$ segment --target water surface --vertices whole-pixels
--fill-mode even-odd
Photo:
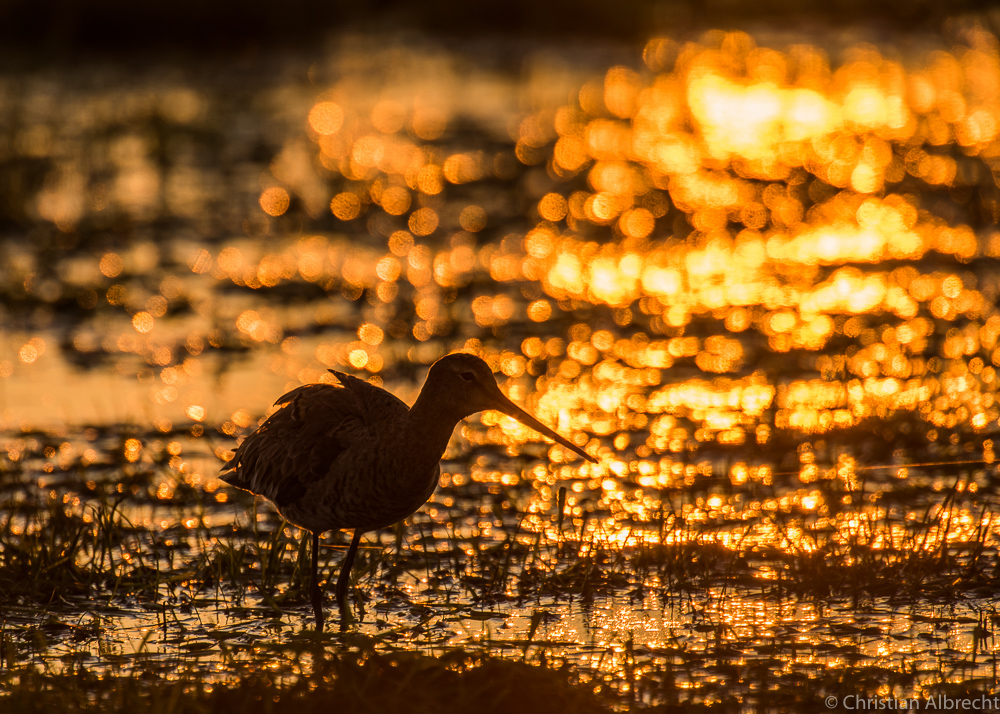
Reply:
[[[352,632],[376,649],[440,654],[458,648],[512,659],[565,661],[583,683],[617,702],[761,705],[765,691],[795,691],[801,705],[856,685],[884,697],[926,697],[954,686],[981,693],[995,688],[997,346],[1000,60],[995,36],[971,22],[946,37],[780,37],[715,31],[695,39],[657,38],[640,48],[530,48],[522,56],[375,37],[342,38],[326,52],[172,66],[59,68],[0,78],[0,174],[7,185],[0,267],[0,424],[6,570],[2,613],[14,663],[54,671],[77,662],[118,672],[189,666],[224,684],[239,667],[265,667],[292,678],[313,666],[300,532],[215,477],[222,460],[285,390],[350,371],[413,401],[429,363],[452,350],[473,351],[490,361],[505,392],[601,460],[589,465],[505,417],[489,413],[460,425],[445,457],[440,490],[403,527],[367,535],[353,590],[365,612],[351,633],[325,635],[327,648],[350,647]],[[46,545],[66,556],[32,570],[13,554]],[[74,592],[53,592],[46,578],[70,561],[79,569]],[[324,572],[333,573],[342,549],[328,547]]]

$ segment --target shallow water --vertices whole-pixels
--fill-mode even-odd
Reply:
[[[587,684],[632,701],[664,703],[663,671],[689,702],[761,702],[757,688],[732,683],[730,667],[753,668],[764,691],[806,681],[816,697],[864,666],[888,697],[924,697],[958,682],[982,693],[995,686],[996,465],[1000,192],[1000,60],[995,37],[971,24],[946,37],[780,39],[716,32],[687,43],[664,37],[636,49],[529,48],[520,55],[374,37],[343,38],[321,53],[133,69],[98,65],[2,77],[0,172],[9,186],[0,259],[0,412],[5,561],[3,614],[7,661],[56,671],[77,661],[122,673],[188,664],[225,683],[237,661],[291,675],[310,664],[310,607],[302,596],[300,532],[214,477],[221,462],[281,393],[302,383],[333,380],[328,368],[359,374],[412,402],[429,363],[452,350],[472,350],[490,361],[505,392],[602,461],[587,465],[507,418],[488,413],[459,426],[443,463],[441,488],[404,528],[367,535],[353,590],[365,613],[349,632],[323,635],[328,647],[349,647],[357,635],[375,647],[438,654],[457,647],[513,658],[566,660]],[[20,582],[11,549],[63,531],[89,544]],[[70,559],[81,569],[82,591],[50,597],[45,578]],[[333,572],[341,550],[328,547],[324,573]]]

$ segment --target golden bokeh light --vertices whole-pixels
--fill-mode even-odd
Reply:
[[[288,193],[284,188],[278,187],[272,187],[262,191],[259,201],[261,207],[268,215],[276,217],[282,215],[288,210],[290,203],[290,197]]]
[[[108,277],[113,278],[121,274],[123,267],[123,262],[121,256],[116,253],[107,253],[101,257],[99,267],[102,274]]]
[[[427,236],[434,233],[438,226],[439,220],[438,214],[432,208],[420,208],[412,213],[408,221],[409,230],[415,235],[420,236]]]
[[[73,92],[61,104],[77,135],[36,120],[15,122],[5,150],[27,165],[45,166],[24,205],[23,221],[39,221],[38,241],[7,241],[0,270],[11,308],[0,350],[4,433],[0,467],[16,476],[37,474],[41,501],[82,474],[111,472],[109,500],[148,527],[116,542],[114,563],[133,598],[127,558],[152,564],[184,537],[227,547],[238,539],[272,535],[283,570],[236,597],[255,610],[289,602],[285,619],[302,617],[300,588],[280,575],[295,569],[294,529],[265,508],[247,521],[233,515],[251,499],[221,486],[212,467],[264,420],[275,397],[309,383],[337,384],[333,371],[352,373],[412,403],[431,363],[459,349],[485,358],[504,393],[599,460],[590,464],[501,413],[464,418],[443,459],[440,487],[402,536],[418,546],[366,560],[387,611],[358,625],[376,636],[386,616],[434,624],[452,644],[498,642],[555,658],[587,638],[594,685],[628,687],[668,666],[682,680],[680,661],[725,636],[788,647],[764,676],[912,653],[913,645],[884,614],[911,574],[929,579],[927,632],[955,616],[936,602],[995,584],[997,432],[1000,427],[1000,229],[1000,43],[974,19],[949,24],[947,42],[925,36],[897,48],[833,33],[820,40],[711,30],[684,40],[652,38],[632,66],[601,64],[601,52],[567,72],[531,60],[523,78],[426,57],[414,82],[393,46],[350,65],[311,63],[307,79],[252,103],[269,121],[255,133],[247,115],[218,119],[200,94],[152,106],[146,92],[77,108]],[[982,643],[993,624],[988,606],[968,618],[967,642],[920,641],[933,677],[944,659],[979,678],[991,664]],[[831,583],[833,601],[858,588],[860,629],[819,634],[811,570],[843,565]],[[228,582],[195,583],[206,561],[176,570],[192,582],[158,579],[142,597],[196,605]],[[51,421],[91,418],[78,450],[72,429],[43,431],[21,415],[27,408]],[[225,166],[211,166],[200,149],[214,131],[237,143]],[[582,611],[550,602],[552,582],[587,601]],[[427,608],[450,584],[462,590],[446,617]],[[84,133],[107,113],[121,112],[106,140]],[[93,521],[96,488],[88,482],[75,507]],[[171,510],[193,488],[211,494],[194,509]],[[391,532],[369,535],[373,555],[393,545]],[[411,558],[382,593],[388,563]],[[8,525],[29,528],[26,499]],[[65,158],[77,136],[88,136],[86,153]],[[514,613],[497,629],[486,622],[507,606]],[[10,635],[30,650],[30,628]],[[633,700],[656,707],[648,689]],[[871,562],[889,565],[868,579]]]
[[[479,206],[472,205],[464,208],[459,217],[459,222],[463,230],[473,233],[481,231],[487,226],[487,215],[485,210]]]
[[[411,197],[409,191],[402,187],[391,187],[382,192],[380,198],[379,202],[386,213],[397,216],[406,213],[410,207],[411,201]]]
[[[334,216],[341,220],[345,221],[353,219],[359,215],[361,208],[361,201],[356,194],[345,192],[339,194],[333,198],[330,204],[330,209]]]
[[[344,112],[338,104],[328,101],[316,103],[310,111],[308,117],[308,121],[310,126],[317,134],[324,135],[334,134],[339,131],[344,121]]]
[[[133,318],[132,323],[137,332],[144,334],[149,333],[153,328],[155,320],[151,314],[145,311],[137,312]]]

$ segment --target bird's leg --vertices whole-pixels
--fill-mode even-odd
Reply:
[[[310,595],[316,619],[316,626],[317,632],[321,632],[323,628],[324,618],[322,607],[322,597],[318,579],[318,564],[319,532],[314,532],[312,538],[311,570],[310,587]]]
[[[350,614],[347,604],[347,591],[350,572],[357,549],[363,532],[359,529],[355,529],[349,549],[345,558],[341,566],[341,571],[337,581],[336,592],[336,598],[341,611],[342,621]]]

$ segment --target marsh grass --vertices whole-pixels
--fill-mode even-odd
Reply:
[[[624,538],[606,538],[595,523],[608,520],[597,495],[582,494],[591,506],[582,518],[567,518],[558,499],[547,521],[530,525],[521,508],[480,510],[469,488],[447,490],[457,506],[366,537],[351,575],[351,595],[361,620],[373,630],[317,634],[311,631],[308,537],[247,495],[229,491],[226,504],[191,486],[162,458],[138,464],[108,459],[88,469],[77,463],[47,474],[42,488],[31,478],[33,453],[20,462],[3,466],[0,529],[0,683],[11,711],[142,709],[161,712],[328,710],[333,704],[357,711],[598,711],[671,707],[681,711],[816,710],[826,695],[932,692],[963,678],[980,691],[994,686],[982,677],[997,670],[994,634],[1000,617],[991,603],[1000,591],[1000,573],[992,523],[995,500],[982,474],[939,474],[937,488],[895,487],[892,482],[846,484],[835,479],[817,484],[829,509],[823,517],[797,506],[761,511],[749,507],[707,520],[692,515],[690,505],[719,489],[716,481],[661,495],[663,506],[647,521],[631,519]],[[674,613],[655,646],[609,630],[585,643],[558,636],[563,607],[594,617],[613,599]],[[781,610],[807,604],[820,614],[815,622],[761,627],[728,616],[747,602]],[[881,662],[871,654],[871,642],[892,637],[910,640],[921,655],[911,668]],[[326,587],[336,577],[344,538],[323,540],[319,574]],[[128,641],[114,628],[123,612],[144,623]],[[463,622],[482,633],[456,649],[454,627]],[[911,632],[894,632],[885,623],[890,613],[907,617]],[[531,495],[529,484],[504,496],[515,504]],[[760,498],[780,495],[795,484],[778,484]],[[971,649],[954,640],[958,631],[971,634]]]

